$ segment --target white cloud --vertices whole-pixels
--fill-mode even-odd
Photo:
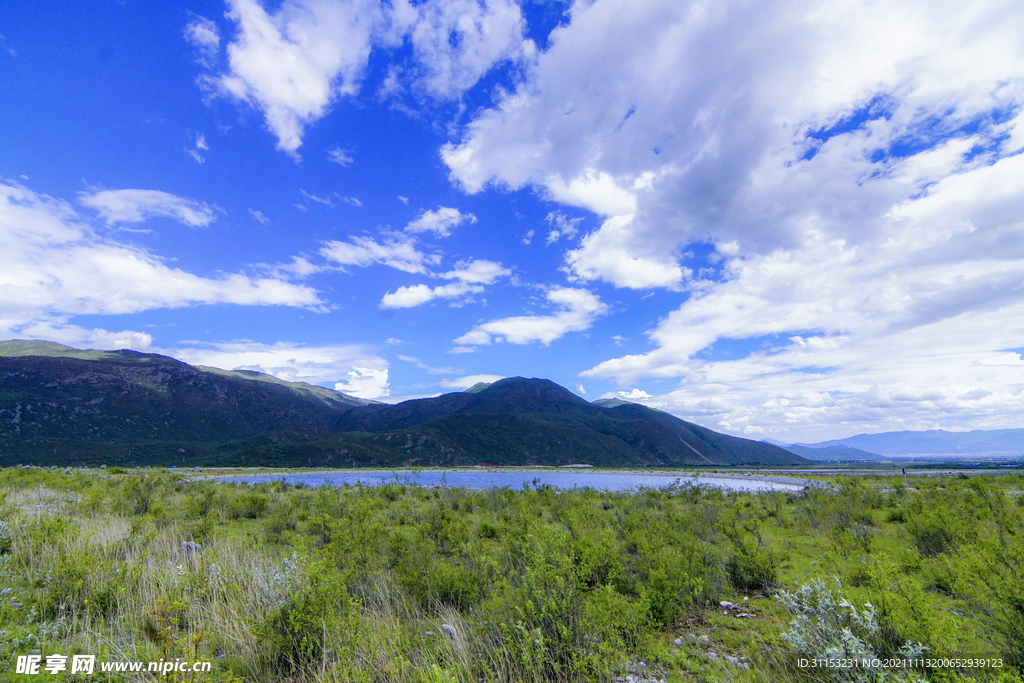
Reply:
[[[466,222],[476,223],[477,219],[474,214],[463,214],[458,209],[441,206],[435,211],[426,210],[406,226],[405,230],[412,233],[433,232],[437,238],[445,238],[450,236],[452,229]]]
[[[334,202],[328,197],[320,197],[314,194],[306,192],[305,190],[299,189],[302,196],[309,200],[334,209]]]
[[[532,187],[546,198],[592,211],[604,222],[565,254],[565,270],[577,283],[600,279],[626,288],[667,288],[687,293],[683,303],[649,332],[654,351],[608,360],[583,374],[630,386],[646,378],[680,379],[680,387],[646,399],[713,427],[756,436],[767,429],[818,431],[1021,425],[1018,366],[987,364],[1024,344],[1024,332],[1016,323],[1024,306],[1024,222],[1024,137],[1024,49],[1015,27],[1024,22],[1024,5],[1000,1],[767,4],[599,0],[573,5],[570,22],[553,30],[549,45],[515,91],[473,117],[460,140],[441,150],[453,180],[466,190]],[[715,349],[777,336],[782,340],[738,360],[713,360]],[[694,243],[715,246],[715,252],[682,265],[685,252],[707,253]]]
[[[390,389],[388,383],[388,369],[381,370],[370,368],[357,367],[349,371],[347,380],[335,384],[335,390],[344,392],[361,398],[376,399],[390,396]]]
[[[261,224],[265,225],[270,223],[270,219],[261,212],[262,211],[251,209],[250,207],[249,212],[253,218]]]
[[[257,0],[229,0],[228,16],[237,26],[237,37],[227,45],[229,72],[208,81],[211,86],[234,99],[252,104],[263,111],[268,128],[278,139],[278,148],[296,157],[305,126],[323,116],[336,96],[356,94],[370,53],[373,35],[383,20],[380,4],[374,0],[311,0],[307,2],[287,1],[273,14],[268,14]]]
[[[194,146],[191,148],[186,147],[185,150],[197,163],[201,164],[205,162],[205,158],[201,153],[209,150],[209,146],[206,141],[205,137],[202,133],[194,132]]]
[[[47,325],[56,339],[60,328],[75,338],[68,341],[105,344],[115,337],[124,338],[137,347],[145,339],[132,332],[83,331],[67,326],[67,320],[74,315],[112,315],[135,313],[156,308],[175,308],[199,304],[280,305],[319,308],[323,304],[314,289],[274,277],[251,277],[240,272],[207,279],[167,265],[160,258],[147,250],[100,237],[68,203],[31,191],[19,185],[0,183],[0,304],[0,332],[16,335],[32,328],[32,336],[40,336]]]
[[[455,99],[479,81],[497,62],[530,58],[535,52],[532,42],[523,38],[523,19],[518,5],[510,0],[430,0],[414,5],[407,0],[384,4],[373,0],[287,0],[271,14],[256,0],[229,0],[228,18],[234,22],[238,33],[227,45],[228,71],[204,79],[205,86],[238,101],[250,104],[263,112],[267,126],[278,139],[278,148],[297,158],[305,127],[322,118],[337,97],[357,94],[373,47],[398,47],[407,37],[412,47],[412,62],[405,69],[392,64],[392,83],[382,90],[393,93],[400,89],[399,74],[408,73],[414,90],[434,98]],[[212,40],[209,25],[196,21],[185,31],[192,41],[206,47]]]
[[[479,259],[457,262],[454,270],[442,273],[438,276],[447,279],[456,279],[466,283],[488,285],[503,277],[510,275],[511,271],[497,262]]]
[[[123,190],[102,190],[79,193],[79,202],[84,205],[97,211],[109,225],[121,223],[139,223],[154,217],[166,217],[175,219],[191,227],[205,227],[215,220],[217,208],[206,203],[160,191],[151,190],[125,189]]]
[[[441,381],[441,386],[447,388],[462,390],[468,389],[478,383],[485,383],[489,384],[505,378],[503,375],[478,374],[452,379],[445,379]]]
[[[282,279],[306,278],[312,275],[324,271],[324,267],[313,263],[303,256],[293,256],[291,263],[263,264],[254,264],[254,266],[270,273],[272,277]]]
[[[352,164],[354,160],[348,152],[340,148],[336,148],[327,151],[327,159],[341,166],[346,167]]]
[[[99,328],[89,329],[53,321],[41,321],[18,327],[18,338],[38,339],[53,341],[78,348],[103,349],[130,349],[142,351],[146,350],[152,345],[153,337],[147,333],[129,330],[114,332]]]
[[[876,218],[901,196],[912,196],[921,185],[896,191],[884,183],[859,183],[892,161],[871,162],[872,155],[902,141],[954,130],[1021,99],[1020,87],[1006,85],[1021,77],[1021,49],[1007,20],[1021,9],[1002,3],[891,3],[812,5],[806,13],[790,5],[764,5],[753,11],[740,2],[717,3],[713,9],[697,3],[599,1],[573,6],[571,23],[552,32],[551,45],[517,91],[471,121],[461,142],[442,150],[454,180],[473,193],[490,184],[514,188],[531,185],[557,200],[613,218],[569,256],[568,268],[583,280],[601,278],[625,287],[680,286],[686,276],[673,255],[691,239],[737,240],[748,249],[763,250],[791,237],[803,218],[815,215],[843,216],[844,206],[866,204],[860,216],[848,215],[840,231],[858,234],[849,221],[874,210]],[[878,95],[890,113],[838,138],[858,140],[828,162],[801,163],[811,144],[828,154],[839,140],[815,143],[807,134],[839,124]],[[594,73],[601,73],[601,87],[593,87]],[[992,140],[1001,132],[994,128],[985,137]]]
[[[401,360],[414,364],[418,368],[424,370],[429,374],[457,374],[464,371],[457,368],[447,367],[432,367],[423,362],[418,358],[412,356],[398,355],[397,357]]]
[[[381,244],[370,237],[351,237],[349,242],[335,241],[325,242],[320,254],[341,266],[355,266],[364,267],[374,264],[383,264],[404,272],[420,274],[427,273],[427,265],[436,265],[440,260],[440,255],[435,254],[429,255],[420,252],[412,241],[405,239],[400,235],[387,235]]]
[[[375,398],[388,395],[388,364],[386,360],[371,353],[361,346],[308,346],[287,342],[267,344],[250,341],[229,342],[191,345],[173,349],[165,349],[161,352],[189,363],[231,370],[250,370],[269,374],[282,380],[318,384],[336,383],[335,389],[364,398]]]
[[[488,345],[493,339],[516,344],[525,344],[536,341],[547,345],[569,332],[586,330],[592,325],[594,318],[607,312],[608,306],[600,301],[596,295],[584,289],[558,287],[547,291],[546,297],[550,303],[558,307],[558,311],[550,315],[532,315],[511,317],[480,324],[453,342],[462,345]]]
[[[544,220],[551,226],[546,241],[546,246],[558,241],[561,237],[570,238],[575,237],[578,231],[578,224],[584,219],[580,218],[569,219],[562,211],[549,212]]]
[[[194,16],[192,21],[187,24],[184,30],[184,36],[196,49],[200,63],[208,67],[212,66],[219,52],[220,40],[219,32],[215,23],[200,16]]]
[[[360,207],[364,205],[357,197],[351,196],[340,196],[341,200],[351,206]]]
[[[417,77],[415,87],[441,99],[455,99],[471,87],[498,62],[531,57],[535,51],[533,43],[523,37],[524,22],[519,5],[511,0],[428,0],[412,8],[408,6],[399,11],[399,15],[405,15],[411,8],[417,13],[409,29],[410,39],[417,64],[414,70]]]
[[[410,200],[406,197],[398,194],[397,199],[404,204],[408,205],[409,201]]]
[[[438,274],[438,277],[459,281],[451,284],[432,287],[424,284],[400,287],[393,293],[384,294],[379,308],[409,308],[417,306],[437,298],[457,299],[484,292],[484,285],[492,284],[498,279],[511,274],[510,270],[504,267],[499,263],[480,259],[476,260],[457,262],[454,270]]]
[[[383,309],[408,308],[415,307],[437,298],[460,298],[485,291],[483,287],[460,282],[447,285],[436,286],[432,288],[423,284],[399,287],[394,293],[387,293],[383,296],[379,306]]]

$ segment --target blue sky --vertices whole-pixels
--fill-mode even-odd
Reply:
[[[1024,427],[1024,40],[1024,7],[1014,2],[773,3],[594,0],[589,2],[298,0],[159,3],[101,1],[60,7],[17,0],[0,9],[0,337],[50,339],[81,347],[133,348],[226,368],[246,367],[388,401],[461,389],[478,380],[517,375],[549,378],[589,398],[624,396],[733,435],[809,441],[887,430]]]

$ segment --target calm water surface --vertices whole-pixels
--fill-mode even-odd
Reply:
[[[685,472],[665,473],[647,473],[619,471],[484,470],[337,470],[290,474],[244,474],[213,477],[216,481],[254,483],[280,480],[292,485],[301,484],[308,486],[376,485],[398,483],[407,485],[461,487],[478,489],[500,487],[521,489],[537,485],[546,485],[560,489],[588,488],[612,491],[630,491],[641,487],[662,488],[675,484],[708,486],[738,491],[801,491],[811,482],[801,479],[774,476],[766,477],[751,475],[700,475]]]

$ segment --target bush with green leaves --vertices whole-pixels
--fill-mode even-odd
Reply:
[[[880,650],[881,628],[876,618],[876,609],[867,602],[860,611],[842,595],[842,587],[837,577],[835,594],[821,579],[815,579],[792,592],[780,591],[775,597],[793,617],[788,630],[780,637],[802,657],[811,660],[852,660],[869,662],[887,654]],[[830,668],[820,669],[830,680],[860,683],[878,683],[889,680],[894,681],[923,682],[925,677],[913,669],[890,669],[856,666],[847,668]],[[914,643],[907,641],[894,655],[911,659],[920,658],[927,649],[920,642]]]

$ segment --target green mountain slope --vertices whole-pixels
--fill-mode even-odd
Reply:
[[[556,464],[585,463],[609,466],[776,465],[804,463],[804,459],[776,446],[723,435],[637,404],[624,404],[609,408],[591,404],[549,380],[516,378],[500,380],[472,394],[455,394],[403,403],[396,406],[370,406],[349,410],[338,423],[340,431],[371,433],[414,433],[444,446],[447,453],[468,458],[484,453],[480,459],[499,464]]]
[[[81,351],[49,342],[0,342],[0,464],[43,464],[310,465],[319,466],[468,465],[483,462],[506,465],[587,463],[606,466],[779,465],[807,462],[779,447],[722,435],[634,403],[607,407],[589,403],[548,380],[511,378],[465,392],[392,405],[378,404],[308,384],[285,382],[263,374],[196,367],[163,356],[126,351]]]

